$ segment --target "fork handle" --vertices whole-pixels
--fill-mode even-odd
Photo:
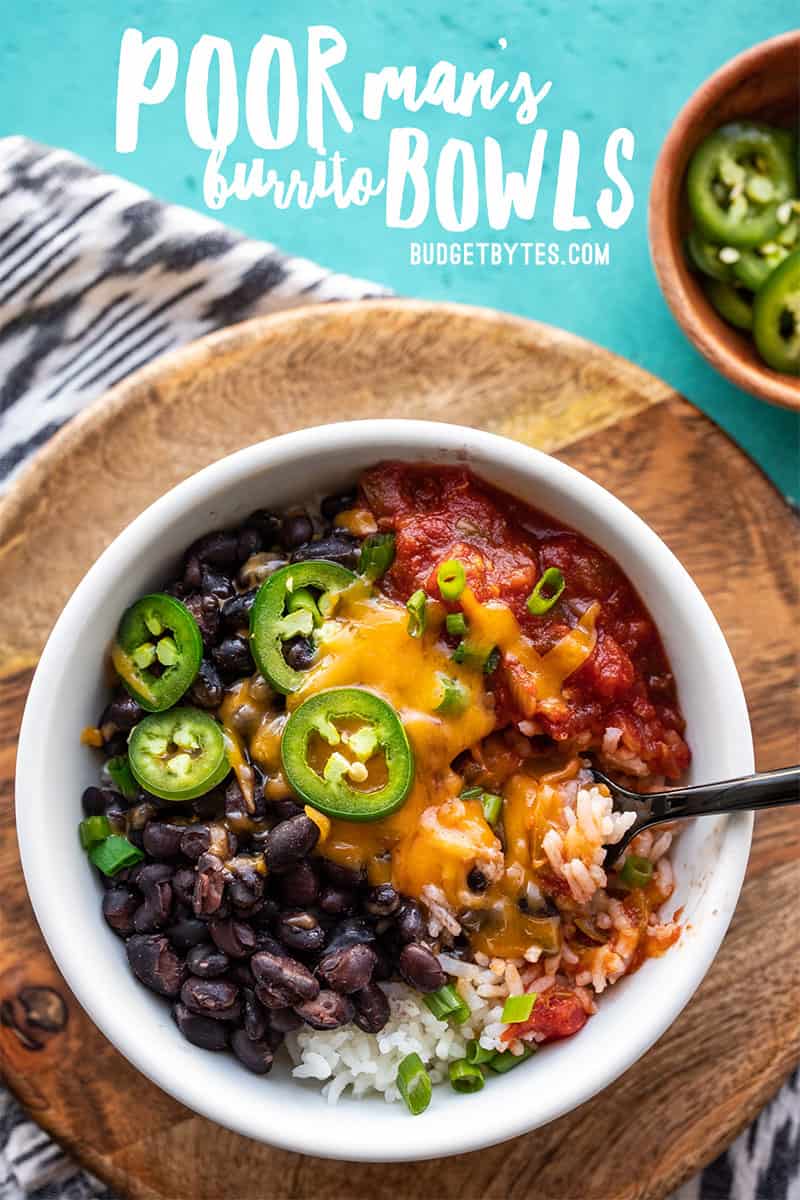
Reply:
[[[680,789],[652,796],[652,817],[658,821],[709,814],[725,814],[743,811],[750,811],[800,803],[800,766],[793,766],[727,781]]]

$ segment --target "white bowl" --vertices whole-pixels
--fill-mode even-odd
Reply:
[[[467,1152],[532,1130],[586,1101],[631,1066],[674,1021],[707,972],[733,914],[748,857],[752,817],[700,819],[682,831],[673,854],[678,889],[669,909],[683,905],[686,927],[678,944],[603,995],[597,1014],[575,1038],[549,1046],[519,1070],[492,1079],[480,1093],[467,1098],[440,1086],[426,1114],[417,1118],[379,1098],[328,1105],[315,1084],[295,1082],[282,1064],[266,1080],[247,1073],[232,1057],[204,1052],[184,1040],[171,1020],[168,1004],[137,983],[128,969],[123,945],[101,917],[100,894],[76,835],[82,789],[96,781],[96,759],[78,743],[80,728],[93,723],[104,702],[103,659],[121,613],[130,602],[167,579],[187,545],[208,530],[240,521],[257,506],[279,507],[347,485],[361,470],[383,459],[467,463],[477,474],[575,527],[610,553],[629,575],[656,620],[675,674],[693,755],[691,781],[704,782],[744,775],[753,770],[752,742],[745,701],[734,663],[715,618],[690,577],[656,534],[618,500],[589,479],[555,459],[506,439],[467,428],[419,421],[377,420],[328,425],[274,438],[217,462],[175,487],[138,517],[99,558],[74,593],[49,638],[31,687],[21,731],[17,767],[17,827],[24,871],[33,906],[50,950],[74,994],[108,1039],[142,1072],[185,1105],[243,1134],[294,1151],[354,1160],[406,1160]]]

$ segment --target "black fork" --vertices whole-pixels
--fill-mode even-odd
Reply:
[[[624,788],[593,767],[592,771],[596,781],[605,785],[611,794],[616,812],[634,812],[637,818],[619,842],[606,847],[605,867],[611,867],[637,833],[657,824],[681,818],[751,811],[800,803],[800,766],[792,766],[732,780],[661,792],[639,794]]]

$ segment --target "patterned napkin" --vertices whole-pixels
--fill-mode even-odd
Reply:
[[[0,488],[4,487],[35,450],[81,408],[133,370],[161,354],[226,324],[304,303],[382,295],[384,289],[285,254],[268,244],[247,238],[198,213],[161,202],[133,184],[100,171],[66,151],[47,148],[20,137],[0,139]],[[776,1099],[727,1153],[676,1193],[672,1200],[800,1200],[800,1072],[796,1072]],[[0,1084],[0,1200],[115,1200],[112,1192],[70,1160],[24,1113]]]

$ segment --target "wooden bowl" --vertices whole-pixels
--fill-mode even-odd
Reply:
[[[682,240],[690,223],[683,180],[693,151],[706,136],[731,119],[754,118],[787,127],[797,120],[800,73],[800,29],[768,40],[735,57],[718,70],[694,93],[671,127],[656,163],[649,201],[649,235],[652,258],[661,289],[680,327],[713,367],[745,391],[777,405],[800,410],[800,379],[773,371],[762,362],[750,337],[725,323],[706,298],[697,275],[687,265]]]

